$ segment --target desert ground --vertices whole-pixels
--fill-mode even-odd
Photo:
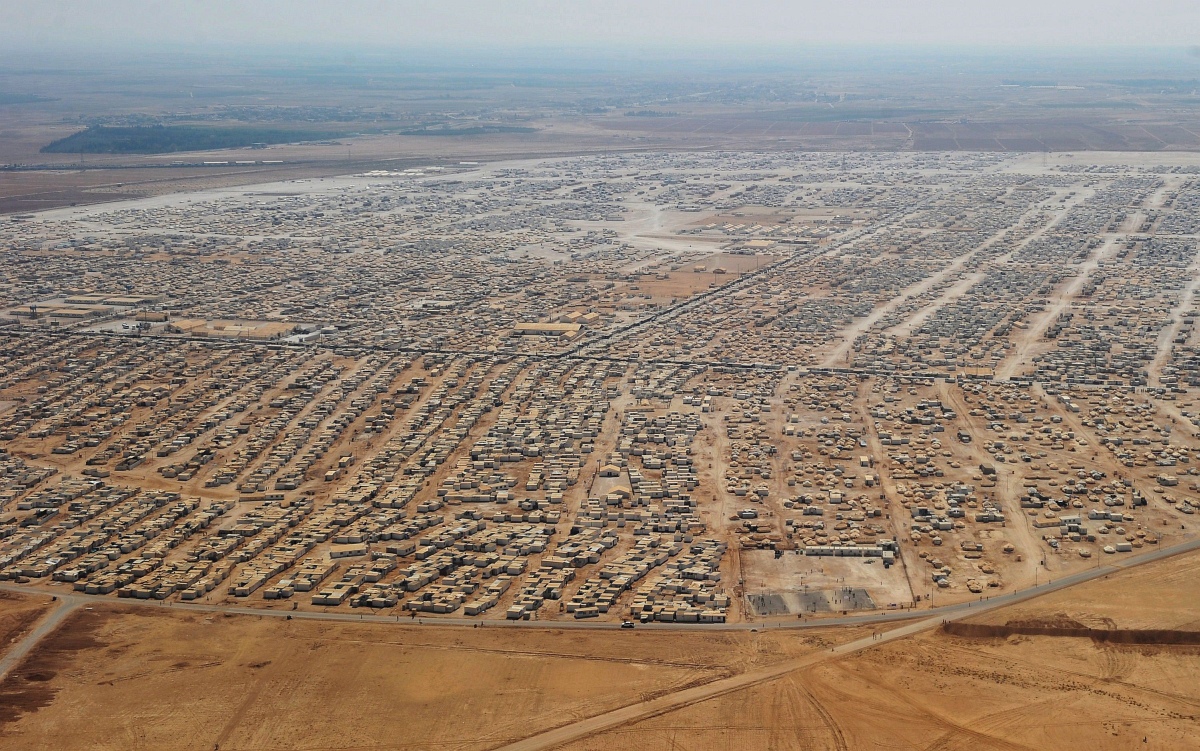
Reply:
[[[1145,78],[1066,70],[1061,84],[941,71],[896,88],[920,63],[904,59],[887,74],[832,70],[662,73],[402,71],[376,58],[318,65],[296,77],[262,59],[207,64],[164,58],[153,71],[101,58],[81,77],[9,60],[0,70],[0,747],[151,749],[971,749],[1183,749],[1196,747],[1200,540],[1200,151],[1193,81],[1164,84],[1147,57]]]
[[[402,625],[327,624],[245,616],[99,607],[77,611],[0,685],[6,709],[2,742],[6,747],[61,748],[63,744],[92,748],[221,749],[254,748],[493,748],[536,731],[619,707],[633,698],[649,698],[816,651],[863,634],[858,628],[807,632],[694,634],[452,628],[426,628]]]
[[[550,748],[521,744],[521,739],[721,681],[793,663],[804,665],[773,678],[568,743],[561,748],[649,747],[813,749],[891,747],[955,749],[988,748],[1186,749],[1196,731],[1196,646],[1103,643],[1067,636],[955,637],[931,626],[915,634],[841,655],[827,650],[901,625],[784,631],[688,632],[478,628],[311,622],[219,613],[181,613],[168,608],[129,608],[100,604],[76,611],[0,684],[5,699],[4,744],[16,748],[60,747],[185,749],[340,748]],[[1118,630],[1186,628],[1195,624],[1196,578],[1179,574],[1200,565],[1200,555],[1190,553],[987,613],[988,623],[1104,623]],[[1112,592],[1139,592],[1153,607],[1140,607],[1137,597],[1113,604]]]
[[[960,638],[933,630],[842,658],[827,660],[769,683],[638,722],[561,747],[573,749],[599,749],[636,743],[639,747],[720,749],[746,747],[790,749],[921,748],[952,749],[1136,748],[1189,749],[1196,733],[1198,695],[1194,679],[1200,654],[1196,646],[1100,643],[1086,638],[1035,636]],[[1177,629],[1195,631],[1196,578],[1188,574],[1200,561],[1195,554],[1168,560],[988,613],[966,622],[1071,624],[1089,623],[1112,629]]]

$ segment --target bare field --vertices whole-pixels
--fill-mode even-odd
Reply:
[[[706,273],[710,275],[718,269],[722,269],[731,274],[741,274],[772,263],[777,261],[777,258],[770,256],[760,256],[743,254],[721,253],[717,253],[698,259],[692,266],[694,273]],[[695,266],[702,266],[706,267],[706,272],[695,272]]]
[[[648,749],[722,749],[745,748],[804,749],[914,748],[959,749],[1184,749],[1194,747],[1200,694],[1193,676],[1200,665],[1200,650],[1194,647],[1106,645],[1088,639],[1039,636],[968,639],[930,632],[792,672],[782,678],[605,732],[561,748],[582,751],[635,746]],[[1194,588],[1175,588],[1173,598],[1145,613],[1138,607],[1164,592],[1151,587],[1145,598],[1133,594],[1139,584],[1160,580],[1153,565],[1131,577],[1099,581],[988,614],[986,622],[1025,621],[1056,609],[1088,621],[1108,612],[1127,623],[1150,627],[1195,627],[1193,610]],[[1189,571],[1195,560],[1179,568]]]
[[[676,633],[445,628],[319,623],[244,616],[119,609],[79,611],[46,640],[0,687],[7,707],[3,741],[22,748],[61,748],[63,743],[92,748],[391,748],[494,748],[556,726],[804,655],[866,634],[863,629],[797,632]],[[633,747],[652,749],[853,749],[879,746],[951,749],[1183,749],[1195,734],[1197,648],[1102,645],[1076,638],[966,639],[930,632],[796,670],[788,675],[561,746],[573,750]],[[1008,623],[1037,607],[1073,613],[1104,611],[1114,585],[1129,591],[1154,581],[1173,588],[1178,597],[1133,624],[1138,627],[1182,626],[1190,616],[1195,584],[1186,585],[1196,557],[1191,555],[998,611],[990,619]]]
[[[34,597],[8,592],[0,592],[0,656],[6,651],[9,645],[20,639],[47,610],[49,606],[48,597]]]
[[[84,155],[38,154],[36,148],[64,134],[55,130],[27,137],[28,144],[9,154],[0,153],[0,162],[45,165],[48,169],[0,172],[0,214],[20,214],[68,206],[108,203],[143,197],[265,183],[282,180],[329,177],[373,169],[400,169],[431,164],[451,164],[464,159],[496,159],[553,154],[588,153],[607,148],[617,150],[639,148],[612,137],[562,136],[554,133],[523,136],[505,135],[453,138],[434,154],[429,153],[427,138],[396,136],[361,136],[336,145],[278,145],[265,150],[238,149],[159,155]],[[279,163],[238,166],[170,166],[171,162],[181,160],[193,163],[208,161],[266,160]]]
[[[821,665],[772,682],[565,746],[572,751],[585,751],[632,746],[649,749],[722,749],[745,748],[802,749],[917,748],[958,749],[1188,749],[1196,733],[1195,707],[1200,697],[1191,678],[1200,658],[1194,649],[1099,647],[1087,640],[1038,637],[987,644],[929,635],[872,650],[856,658]]]
[[[0,745],[25,748],[165,749],[362,748],[420,749],[434,747],[488,749],[571,720],[806,653],[860,635],[858,629],[801,633],[723,633],[701,634],[408,627],[146,611],[98,609],[78,612],[40,645],[0,688],[8,707]]]
[[[702,139],[720,142],[735,138],[744,141],[772,141],[802,148],[844,148],[853,143],[855,148],[880,149],[1019,151],[1118,150],[1193,150],[1200,144],[1200,139],[1190,130],[1151,120],[1121,122],[1093,112],[1076,111],[1070,121],[1035,116],[1019,121],[996,121],[965,123],[924,122],[895,116],[871,122],[854,122],[850,111],[840,118],[835,110],[816,111],[780,109],[751,115],[713,108],[697,109],[679,116],[655,118],[607,117],[592,120],[593,127],[617,132],[691,141]]]
[[[778,679],[615,729],[563,747],[575,751],[620,747],[712,749],[751,748],[794,749],[918,748],[955,749],[1182,749],[1194,747],[1200,692],[1193,678],[1200,665],[1200,650],[1194,647],[1102,644],[1086,638],[1017,635],[1006,638],[959,638],[934,630],[798,670]],[[1188,553],[965,620],[969,623],[1071,625],[1111,628],[1195,630],[1199,586],[1195,573],[1200,556]]]

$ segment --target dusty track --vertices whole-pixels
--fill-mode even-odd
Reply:
[[[73,598],[69,600],[60,599],[55,608],[44,616],[22,639],[14,644],[11,649],[0,658],[0,679],[4,678],[15,666],[19,664],[42,639],[56,629],[69,614],[85,603],[81,600]]]
[[[1117,566],[1100,568],[1070,576],[1053,583],[994,599],[934,609],[935,615],[877,635],[870,636],[832,648],[827,652],[816,653],[635,704],[562,726],[498,748],[498,751],[537,751],[554,748],[599,732],[646,719],[773,680],[789,673],[937,627],[951,620],[992,610],[1051,591],[1065,588],[1110,574],[1114,568],[1125,569],[1191,550],[1200,549],[1200,539],[1171,548],[1163,549]],[[831,732],[837,733],[835,724],[831,724]],[[1011,748],[1024,748],[1015,743]]]

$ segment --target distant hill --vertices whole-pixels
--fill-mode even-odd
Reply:
[[[0,105],[20,104],[44,102],[55,101],[54,99],[37,95],[5,92],[0,92]]]

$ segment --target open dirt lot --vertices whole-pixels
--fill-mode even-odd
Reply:
[[[885,568],[882,564],[870,560],[827,557],[800,557],[786,554],[778,559],[769,551],[743,551],[740,558],[746,590],[752,598],[756,594],[782,594],[788,607],[788,614],[827,615],[832,612],[863,609],[886,608],[911,605],[912,593],[902,567]],[[767,615],[761,609],[753,607],[760,615]]]

